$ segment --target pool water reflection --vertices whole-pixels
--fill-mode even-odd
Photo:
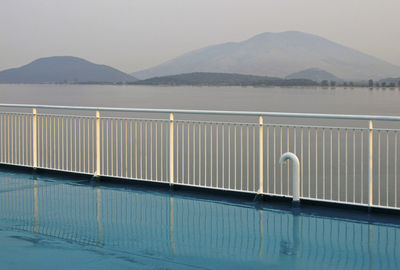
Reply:
[[[31,270],[62,266],[66,269],[240,269],[359,269],[400,269],[400,226],[396,224],[358,221],[342,218],[335,218],[302,212],[294,213],[288,208],[269,207],[255,208],[253,203],[229,201],[216,201],[211,198],[187,196],[118,185],[90,183],[86,180],[55,179],[51,177],[11,172],[0,169],[0,269],[18,269],[28,266]]]

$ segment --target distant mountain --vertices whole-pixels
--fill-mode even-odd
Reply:
[[[328,72],[324,70],[316,68],[312,68],[308,69],[293,73],[287,76],[286,75],[286,79],[307,79],[312,80],[318,82],[325,80],[338,82],[343,81],[343,80]]]
[[[322,69],[346,80],[362,80],[396,76],[400,75],[400,67],[374,57],[336,43],[315,35],[293,31],[278,33],[262,33],[242,42],[232,42],[206,47],[183,55],[152,68],[132,73],[135,77],[143,79],[153,77],[195,72],[206,72],[252,74],[254,75],[284,77],[295,72],[311,68],[317,68]]]
[[[8,69],[0,72],[0,83],[107,83],[130,82],[137,80],[135,77],[108,66],[95,64],[80,58],[68,56],[53,56],[55,57],[41,58],[36,60],[24,66],[18,68]]]
[[[134,82],[131,84],[146,85],[204,85],[227,86],[311,86],[318,85],[316,82],[304,79],[284,79],[271,77],[250,75],[221,73],[209,73],[197,72],[195,73],[190,73],[152,78]]]

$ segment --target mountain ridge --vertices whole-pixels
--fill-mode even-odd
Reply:
[[[400,73],[400,67],[332,41],[316,35],[295,31],[276,33],[262,33],[240,42],[228,42],[205,47],[191,51],[154,67],[135,72],[130,74],[140,79],[193,72],[215,72],[247,74],[276,77],[284,77],[300,70],[311,68],[319,68],[331,73],[345,80],[354,80],[377,79],[385,77],[397,77]]]
[[[0,83],[113,83],[134,81],[138,79],[132,76],[107,65],[95,64],[82,58],[71,56],[53,56],[40,58],[20,67],[8,69],[0,71]]]

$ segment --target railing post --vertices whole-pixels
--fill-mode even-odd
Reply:
[[[96,110],[96,167],[95,171],[94,176],[97,177],[100,175],[100,138],[100,111],[98,110]]]
[[[369,120],[369,145],[368,164],[368,206],[371,207],[373,203],[373,121],[371,120]]]
[[[37,151],[37,109],[35,108],[33,108],[32,113],[33,114],[32,121],[32,140],[33,140],[32,144],[33,162],[33,168],[36,169],[38,164],[37,163],[38,154]]]
[[[170,113],[170,125],[169,129],[170,133],[169,140],[170,138],[169,147],[170,158],[169,163],[170,167],[169,169],[170,185],[172,186],[174,182],[174,114],[172,113]]]
[[[263,117],[261,116],[259,116],[259,187],[258,194],[263,194],[264,190],[263,189],[263,162],[263,140]]]

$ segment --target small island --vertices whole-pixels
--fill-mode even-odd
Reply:
[[[249,75],[230,73],[220,73],[198,72],[192,72],[194,73],[189,73],[167,76],[156,77],[138,81],[130,82],[127,84],[142,85],[157,85],[180,86],[186,85],[201,86],[252,86],[256,87],[277,86],[315,86],[320,85],[316,82],[308,79],[285,79],[274,77]]]

